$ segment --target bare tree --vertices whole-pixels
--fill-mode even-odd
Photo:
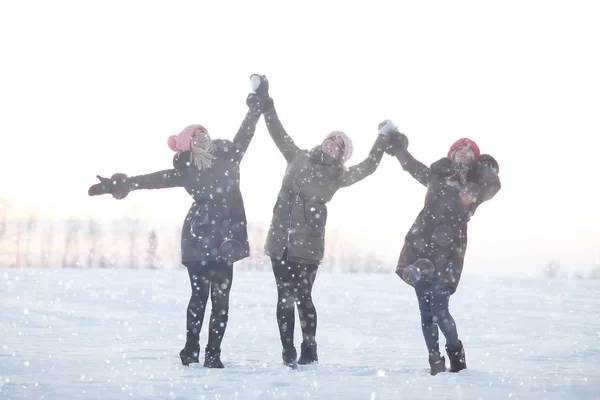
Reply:
[[[28,217],[26,225],[26,233],[25,252],[24,256],[25,260],[25,267],[31,267],[31,244],[34,232],[37,224],[37,220],[35,216],[32,215]]]
[[[550,278],[554,278],[558,276],[559,272],[561,271],[561,267],[560,266],[556,261],[552,260],[553,261],[549,261],[545,268],[543,268],[542,272],[543,276]]]
[[[80,221],[74,218],[70,218],[66,223],[65,245],[62,264],[63,268],[71,267],[75,266],[79,266],[79,243],[78,239],[80,227]],[[70,260],[69,259],[70,253],[72,256]]]
[[[42,240],[42,244],[40,264],[43,267],[47,267],[49,263],[52,252],[55,235],[55,228],[53,223],[49,223],[46,228]]]
[[[157,245],[157,235],[155,230],[150,231],[147,255],[147,268],[154,269],[158,268]]]
[[[600,264],[596,264],[592,269],[589,276],[591,280],[592,279],[600,279]]]
[[[137,268],[138,252],[139,254],[138,245],[138,241],[140,234],[140,219],[136,217],[127,217],[125,220],[127,227],[128,234],[129,240],[129,268]]]
[[[22,247],[22,239],[25,229],[25,224],[23,219],[19,219],[17,223],[16,233],[15,238],[15,261],[13,265],[15,267],[21,267],[22,265],[23,252]]]
[[[88,222],[88,239],[90,248],[88,252],[87,267],[92,269],[94,260],[97,256],[98,243],[102,235],[102,231],[101,224],[97,221],[89,217]]]
[[[8,207],[2,199],[0,199],[0,255],[5,255],[1,252],[4,240],[7,230],[7,224],[6,220],[7,212]]]

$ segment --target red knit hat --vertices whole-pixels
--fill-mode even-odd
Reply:
[[[478,146],[473,140],[466,138],[461,138],[452,144],[448,152],[447,158],[451,158],[453,152],[460,147],[465,146],[469,146],[473,151],[476,158],[480,155],[480,150]]]

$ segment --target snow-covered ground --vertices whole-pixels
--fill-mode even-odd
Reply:
[[[199,365],[184,368],[177,357],[184,341],[186,304],[190,292],[185,269],[171,270],[0,269],[0,399],[304,399],[599,399],[600,391],[600,281],[529,278],[486,278],[466,276],[450,303],[466,350],[469,369],[458,374],[445,373],[433,377],[428,374],[427,356],[421,332],[416,299],[411,289],[393,274],[319,274],[314,295],[318,313],[318,336],[320,365],[303,367],[298,371],[286,370],[280,363],[280,347],[275,318],[275,285],[271,272],[235,272],[228,330],[223,345],[224,370],[208,370]],[[206,338],[204,326],[201,338],[204,346]]]

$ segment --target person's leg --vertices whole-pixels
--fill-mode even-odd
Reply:
[[[294,292],[303,334],[303,341],[301,345],[301,355],[298,364],[308,364],[318,361],[316,337],[317,323],[317,312],[312,297],[312,291],[318,268],[318,265],[312,264],[300,264],[297,273],[293,278],[294,284]]]
[[[282,352],[283,363],[294,368],[296,364],[297,354],[294,344],[295,310],[294,308],[295,298],[292,291],[291,270],[296,265],[287,261],[285,256],[280,260],[272,258],[272,267],[277,287],[277,292],[278,296],[276,312],[278,326],[283,349]]]
[[[421,280],[415,283],[414,287],[417,297],[421,320],[422,330],[429,356],[429,362],[431,369],[431,374],[433,375],[446,370],[444,357],[441,356],[439,346],[439,337],[438,326],[436,325],[432,308],[432,294],[431,285],[429,282]]]
[[[186,343],[184,349],[181,350],[180,355],[181,360],[184,365],[188,365],[192,363],[198,362],[199,350],[199,337],[202,326],[209,293],[209,283],[204,274],[204,267],[197,263],[186,265],[190,281],[191,289],[191,294],[187,309],[186,324]]]
[[[441,283],[432,286],[432,312],[434,316],[434,320],[443,334],[446,340],[446,344],[445,348],[449,358],[451,366],[450,371],[457,372],[466,368],[466,362],[464,348],[462,343],[459,339],[455,321],[449,311],[450,290],[448,286]]]
[[[205,352],[205,361],[204,366],[211,368],[222,368],[224,367],[220,359],[221,349],[221,345],[228,323],[229,304],[230,294],[233,278],[233,264],[225,262],[213,262],[208,264],[207,279],[210,283],[211,303],[211,313],[209,325],[209,330],[208,341]]]

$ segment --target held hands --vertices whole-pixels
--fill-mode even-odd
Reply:
[[[478,185],[473,182],[468,182],[463,185],[460,191],[460,201],[462,205],[467,206],[471,205],[472,203],[476,203],[478,199]]]
[[[265,112],[273,108],[273,99],[269,95],[269,83],[265,75],[253,74],[250,78],[251,87],[253,92],[248,96],[247,101],[247,105],[252,108],[253,107],[257,107],[258,102],[260,102],[260,111]],[[251,103],[256,105],[252,106],[251,107]]]
[[[262,97],[270,97],[268,92],[269,88],[269,83],[265,75],[253,74],[250,78],[251,86],[253,92]]]
[[[406,150],[408,146],[409,142],[407,136],[399,132],[397,127],[392,121],[388,119],[381,122],[378,126],[378,134],[387,137],[387,142],[384,151],[388,154],[394,156],[400,152]]]
[[[88,193],[89,196],[94,196],[106,194],[112,194],[115,199],[121,199],[125,198],[128,194],[130,190],[127,186],[127,175],[122,173],[113,174],[111,178],[107,178],[97,175],[97,177],[100,183],[90,186]]]

